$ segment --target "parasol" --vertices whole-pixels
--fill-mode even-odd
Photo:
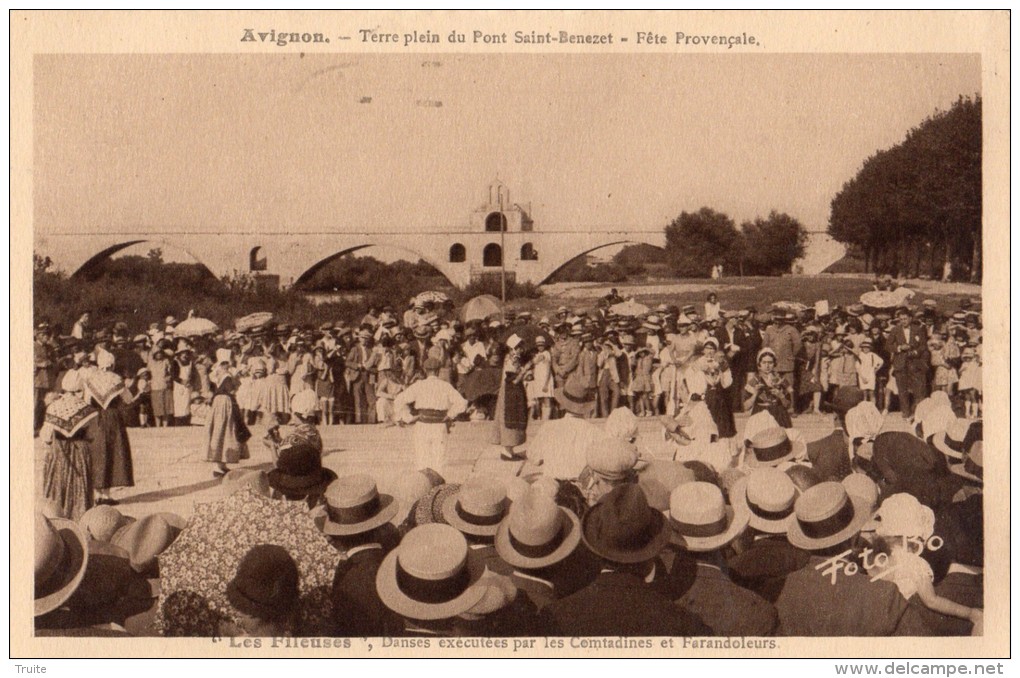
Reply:
[[[643,315],[649,312],[649,307],[635,301],[633,297],[623,302],[613,305],[608,310],[616,315],[632,317]]]
[[[459,376],[458,387],[463,396],[470,404],[487,395],[498,395],[501,383],[502,371],[499,367],[484,366],[476,368],[466,374]]]
[[[300,576],[299,622],[296,631],[313,632],[327,624],[331,614],[329,592],[340,555],[318,530],[304,503],[270,499],[256,492],[249,486],[220,501],[198,505],[188,526],[171,546],[159,556],[161,587],[157,625],[166,636],[216,636],[221,623],[238,622],[226,595],[227,584],[232,580],[243,557],[253,547],[260,544],[273,544],[285,548],[295,560]]]
[[[476,320],[483,320],[492,315],[497,315],[501,312],[499,299],[491,295],[479,295],[469,300],[462,308],[460,312],[462,321],[466,323]]]
[[[273,318],[273,314],[269,312],[256,312],[243,317],[235,321],[235,327],[237,331],[242,332],[250,331],[262,328],[272,322]]]
[[[196,317],[190,317],[177,325],[174,329],[174,335],[180,337],[192,337],[213,334],[219,331],[219,327],[212,321],[204,318]]]
[[[902,305],[910,298],[914,296],[914,291],[904,287],[900,287],[893,291],[883,290],[876,290],[867,292],[861,295],[860,301],[864,306],[875,309],[883,309],[894,308]]]
[[[450,301],[449,297],[444,293],[436,291],[426,291],[419,294],[415,297],[415,304],[424,304],[428,303],[439,304],[444,304]]]
[[[773,310],[781,310],[795,314],[799,314],[807,310],[808,306],[800,302],[784,301],[780,301],[773,304]]]

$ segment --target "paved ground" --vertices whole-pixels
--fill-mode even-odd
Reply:
[[[204,427],[129,429],[136,486],[113,491],[123,513],[138,517],[161,511],[171,511],[187,517],[192,513],[194,504],[213,501],[226,495],[226,487],[212,476],[213,466],[203,460]],[[339,474],[366,473],[374,476],[383,491],[392,486],[401,475],[411,472],[411,428],[372,426],[320,426],[324,443],[324,464]],[[454,425],[450,436],[447,481],[459,483],[473,473],[513,476],[518,472],[520,464],[501,461],[499,455],[501,449],[486,442],[493,422],[465,422]],[[670,455],[661,435],[661,427],[656,419],[640,420],[638,447],[655,458]],[[832,416],[810,415],[796,418],[794,423],[810,441],[827,435],[832,429]],[[261,442],[265,427],[255,426],[250,444],[252,458],[243,462],[242,467],[272,469],[271,453]],[[35,445],[36,487],[40,488],[46,446],[37,439]],[[529,435],[536,433],[542,422],[530,422]],[[737,430],[742,430],[746,416],[738,415]]]

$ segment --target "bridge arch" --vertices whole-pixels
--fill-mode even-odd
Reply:
[[[602,243],[584,250],[556,263],[551,271],[541,276],[539,285],[546,284],[553,277],[569,265],[578,259],[598,250],[619,245],[647,245],[663,251],[665,251],[665,247],[642,240],[621,238],[613,241]]]
[[[432,257],[426,256],[415,250],[387,243],[367,243],[343,248],[319,260],[295,277],[293,285],[298,286],[308,282],[317,272],[330,263],[346,255],[352,254],[370,247],[382,247],[401,250],[415,256],[419,260],[423,261],[431,266],[452,285],[456,287],[456,282],[450,271],[443,262],[438,261]]]
[[[146,243],[150,244],[161,249],[165,248],[185,254],[195,263],[199,265],[212,277],[218,279],[209,266],[192,252],[189,248],[170,241],[146,238],[121,242],[111,245],[92,255],[70,272],[69,277],[85,277],[94,271],[98,266],[118,253],[133,246]]]

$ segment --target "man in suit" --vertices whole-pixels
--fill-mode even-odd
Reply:
[[[748,358],[750,340],[747,331],[741,324],[737,313],[725,311],[722,314],[723,322],[715,333],[720,349],[725,355],[730,364],[733,383],[729,388],[733,411],[740,411],[742,407],[743,390],[745,385],[747,372],[751,369],[750,364],[754,358],[753,354]]]
[[[873,580],[847,554],[852,540],[871,516],[867,499],[849,495],[841,482],[823,482],[804,491],[794,506],[794,519],[789,523],[788,538],[791,544],[810,553],[810,558],[804,567],[788,575],[776,602],[782,636],[888,636],[894,633],[907,608],[907,603],[894,583],[884,580]]]
[[[647,582],[654,579],[656,558],[669,541],[669,528],[663,515],[649,507],[643,491],[635,484],[625,484],[614,489],[589,511],[582,523],[582,538],[590,550],[603,561],[601,571],[591,584],[571,595],[548,604],[543,611],[550,634],[575,636],[710,636],[713,632],[694,614],[680,605],[675,605],[667,595]]]
[[[506,520],[501,523],[495,538],[495,549],[502,561],[513,568],[509,578],[516,588],[530,599],[536,609],[541,610],[552,602],[581,588],[592,580],[597,572],[596,562],[586,548],[580,547],[580,521],[572,511],[557,505],[552,497],[534,488],[513,503]]]
[[[391,496],[378,494],[374,480],[367,476],[357,475],[343,477],[331,483],[324,494],[325,504],[317,508],[314,518],[320,529],[344,555],[336,570],[331,591],[336,635],[344,637],[365,637],[402,635],[405,628],[403,619],[384,605],[379,597],[376,585],[377,572],[386,554],[395,545],[398,538],[396,530],[390,523],[398,508],[396,500]]]
[[[778,626],[778,615],[775,607],[761,596],[734,583],[724,571],[726,565],[722,550],[745,531],[750,518],[750,510],[727,510],[721,489],[713,483],[694,482],[681,484],[671,492],[670,510],[676,541],[682,543],[687,553],[674,562],[671,572],[677,597],[676,603],[696,614],[712,629],[716,636],[769,636],[774,634]]]
[[[912,418],[916,404],[928,396],[928,376],[930,357],[927,347],[927,334],[920,324],[912,322],[909,310],[901,307],[896,313],[897,325],[890,334],[887,346],[892,362],[892,371],[895,377],[899,395],[902,413],[905,418]]]
[[[763,335],[763,344],[773,350],[776,355],[776,372],[794,387],[795,394],[797,389],[796,378],[796,360],[801,351],[802,343],[799,331],[791,324],[793,319],[792,313],[780,310],[775,315],[775,324],[768,327]]]

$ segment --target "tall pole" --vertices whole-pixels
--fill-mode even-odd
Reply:
[[[503,199],[503,185],[498,185],[499,205],[499,217],[500,239],[501,254],[500,258],[501,262],[500,266],[501,286],[501,321],[505,323],[506,288],[505,251],[505,240],[506,220],[503,212],[504,208]]]

